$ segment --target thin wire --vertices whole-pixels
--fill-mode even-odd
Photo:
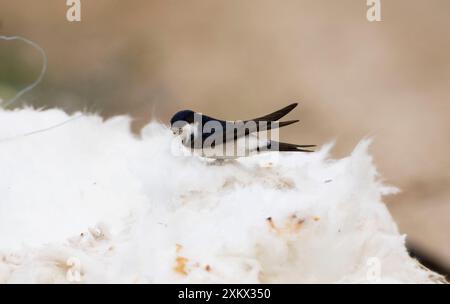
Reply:
[[[30,45],[39,51],[42,57],[42,67],[39,75],[37,79],[32,83],[23,89],[18,92],[13,98],[0,104],[5,108],[17,101],[21,96],[31,90],[39,84],[42,80],[47,70],[48,62],[47,56],[45,50],[40,46],[36,43],[26,38],[19,36],[8,36],[0,35],[0,40],[12,41],[16,40],[24,42],[29,45]],[[60,123],[41,129],[9,137],[9,138],[0,139],[0,142],[3,142],[16,139],[21,137],[25,137],[44,132],[60,127],[68,123],[80,118],[84,116],[82,113]]]
[[[8,41],[17,40],[24,42],[29,45],[30,45],[40,52],[43,60],[42,67],[39,75],[37,79],[32,83],[23,89],[18,92],[14,97],[0,104],[5,108],[14,103],[23,95],[38,85],[42,80],[47,70],[48,61],[47,56],[43,48],[36,43],[30,40],[20,36],[8,36],[0,35],[0,40],[4,40]]]
[[[21,137],[25,137],[49,131],[56,128],[60,127],[84,116],[83,114],[79,114],[60,123],[47,127],[33,131],[8,137],[6,138],[0,139],[0,142],[4,142],[17,139]]]

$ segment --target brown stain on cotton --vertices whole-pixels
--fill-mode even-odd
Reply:
[[[177,273],[185,276],[188,275],[188,272],[186,268],[186,265],[189,260],[186,258],[181,256],[177,256],[176,259],[176,264],[174,268],[174,271]]]
[[[285,219],[284,221],[284,225],[280,226],[276,225],[272,217],[268,217],[266,220],[270,230],[274,232],[279,235],[282,235],[298,233],[301,229],[305,221],[304,219],[298,217],[294,214]]]
[[[284,189],[290,190],[295,188],[295,184],[294,180],[293,180],[289,178],[280,178],[278,181],[277,185],[277,189],[283,190]]]
[[[183,246],[179,244],[176,244],[175,247],[176,255],[177,253],[175,260],[175,265],[173,269],[176,273],[181,275],[186,276],[189,274],[188,263],[191,261],[186,257],[180,255],[180,254],[183,248]],[[202,264],[198,262],[193,262],[195,263],[190,263],[191,267],[194,268],[198,268],[202,269],[207,272],[211,272],[212,271],[212,267],[208,264],[202,266]]]
[[[188,275],[188,272],[186,267],[189,260],[185,257],[179,255],[179,254],[183,248],[183,246],[179,244],[176,244],[175,247],[176,247],[175,250],[177,255],[175,259],[175,265],[173,268],[175,272],[181,275],[185,275],[184,276]]]

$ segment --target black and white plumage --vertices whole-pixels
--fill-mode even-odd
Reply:
[[[281,142],[274,140],[272,136],[267,136],[268,132],[272,135],[276,129],[296,123],[299,120],[291,120],[280,122],[279,120],[293,110],[298,104],[294,103],[279,110],[264,116],[248,120],[225,121],[208,116],[189,110],[178,111],[172,118],[170,122],[171,128],[175,135],[180,136],[184,146],[191,149],[197,154],[204,156],[218,159],[233,158],[248,156],[253,153],[269,151],[290,152],[314,152],[308,149],[316,146],[314,145],[300,145]]]

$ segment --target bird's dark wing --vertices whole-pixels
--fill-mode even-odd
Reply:
[[[234,125],[229,123],[225,126],[227,126],[224,137],[226,137],[229,141],[231,138],[235,140],[243,136],[246,136],[252,133],[264,131],[279,128],[293,124],[299,122],[299,120],[293,120],[282,122],[277,121],[285,116],[290,112],[296,107],[297,107],[298,103],[294,103],[279,110],[261,117],[255,118],[250,120],[240,121],[234,121]],[[242,122],[245,126],[245,128],[238,128],[238,130],[234,130],[237,124],[242,124]]]
[[[272,113],[254,119],[241,121],[226,121],[214,118],[204,115],[202,117],[202,128],[207,123],[211,121],[216,121],[221,125],[223,132],[223,143],[232,140],[236,140],[241,137],[246,136],[252,133],[284,127],[298,122],[298,120],[293,120],[281,122],[277,121],[297,107],[298,103],[294,103]],[[202,132],[202,142],[213,133],[211,132]]]
[[[273,121],[277,121],[281,119],[281,118],[285,116],[290,112],[296,107],[297,107],[298,103],[294,103],[274,112],[261,117],[256,118],[249,120],[252,121],[257,121],[255,122],[264,121],[269,121],[267,122]]]

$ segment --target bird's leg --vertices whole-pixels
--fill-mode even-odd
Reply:
[[[208,165],[222,166],[225,165],[225,164],[228,160],[221,158],[217,158],[219,159],[215,159],[212,161],[208,162]]]

